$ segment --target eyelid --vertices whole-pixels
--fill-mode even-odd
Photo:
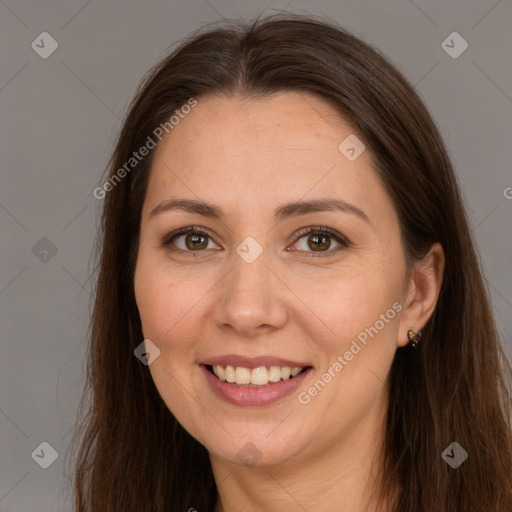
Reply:
[[[172,242],[177,238],[183,235],[186,235],[191,233],[196,234],[200,234],[206,236],[211,240],[217,245],[219,245],[215,240],[215,238],[209,231],[204,228],[197,226],[189,226],[180,228],[164,236],[161,241],[163,247],[179,252],[192,253],[190,254],[202,252],[204,251],[194,251],[190,250],[186,251],[172,246]]]
[[[333,238],[341,246],[332,250],[322,251],[298,251],[306,254],[309,256],[320,256],[333,254],[341,248],[346,248],[352,245],[349,239],[335,230],[325,226],[306,226],[295,232],[293,236],[294,238],[293,244],[297,243],[300,239],[309,234],[321,233]],[[172,246],[172,242],[178,237],[192,233],[204,235],[217,245],[220,245],[215,241],[215,237],[206,229],[199,226],[187,226],[176,230],[166,235],[162,239],[162,245],[165,247],[177,252],[193,254],[204,252],[206,250],[193,251],[180,249]]]
[[[311,256],[316,257],[328,256],[338,252],[341,249],[347,248],[353,246],[349,239],[334,229],[324,226],[309,226],[299,229],[294,235],[296,238],[293,244],[297,243],[300,239],[309,234],[314,234],[319,233],[324,234],[334,239],[341,246],[334,249],[325,251],[300,251],[307,257]]]

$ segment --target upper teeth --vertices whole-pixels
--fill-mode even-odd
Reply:
[[[227,381],[229,383],[235,383],[239,385],[265,385],[269,382],[277,382],[282,379],[286,380],[299,374],[303,369],[303,367],[288,367],[270,366],[268,369],[264,366],[251,369],[243,367],[228,365],[226,367],[219,365],[215,365],[212,367],[215,375],[221,380]]]

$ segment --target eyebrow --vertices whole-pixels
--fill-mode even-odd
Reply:
[[[361,209],[356,206],[339,199],[316,199],[318,200],[299,201],[288,203],[280,206],[275,210],[274,215],[276,220],[281,221],[293,217],[315,212],[334,211],[351,214],[356,216],[369,223],[368,217]],[[203,201],[191,199],[175,199],[161,202],[149,213],[149,219],[158,214],[172,210],[180,210],[212,218],[219,219],[225,218],[223,210],[219,207]]]

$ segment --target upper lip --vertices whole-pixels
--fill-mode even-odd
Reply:
[[[230,354],[208,358],[200,364],[213,366],[216,365],[227,366],[227,365],[243,367],[251,369],[264,366],[268,367],[272,366],[287,367],[304,367],[311,366],[309,364],[271,356],[267,356],[247,357],[248,356]]]

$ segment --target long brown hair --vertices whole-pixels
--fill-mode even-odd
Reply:
[[[424,104],[404,76],[375,49],[334,24],[314,17],[278,15],[247,23],[229,22],[194,33],[148,74],[131,105],[108,168],[111,180],[156,129],[192,98],[198,101],[207,94],[242,95],[259,98],[280,91],[310,92],[327,99],[358,132],[373,157],[375,169],[394,204],[399,217],[405,255],[409,263],[422,258],[434,242],[441,243],[446,257],[444,278],[436,310],[426,326],[419,349],[398,348],[393,364],[382,469],[382,502],[392,503],[396,512],[499,512],[512,510],[512,488],[511,369],[502,348],[454,172],[441,137]],[[110,185],[106,191],[98,243],[100,256],[91,326],[87,381],[73,440],[78,446],[75,474],[75,505],[77,512],[155,512],[212,510],[217,494],[207,450],[181,427],[158,394],[148,369],[132,354],[143,338],[133,287],[142,208],[151,165],[152,153]],[[454,441],[468,453],[468,460],[453,470],[440,455]]]

